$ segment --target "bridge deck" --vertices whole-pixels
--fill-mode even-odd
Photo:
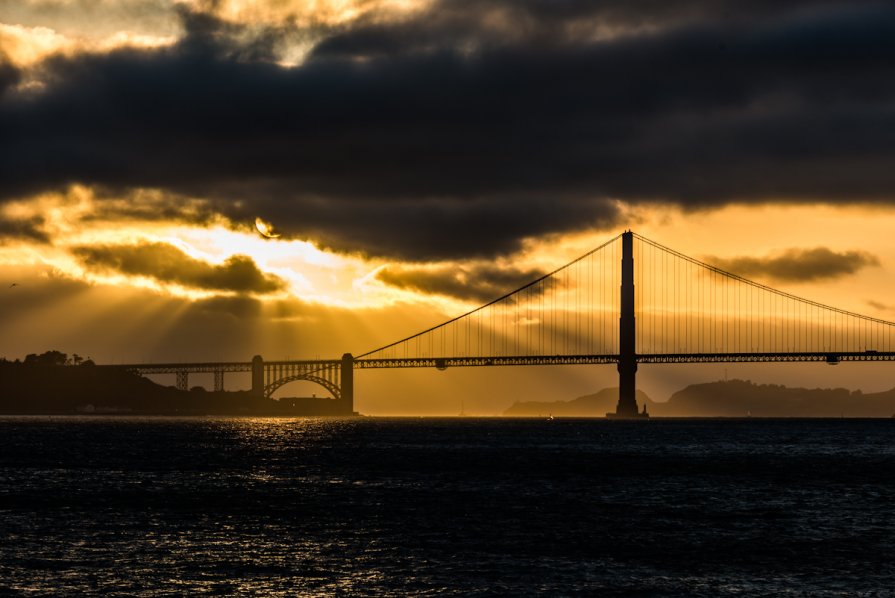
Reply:
[[[531,365],[616,364],[619,357],[616,353],[607,355],[579,355],[476,357],[426,358],[362,359],[355,360],[355,367],[362,369],[389,368],[431,367],[442,368],[455,367]],[[750,362],[816,362],[837,363],[841,361],[895,361],[895,352],[866,351],[862,352],[767,353],[640,354],[636,356],[637,363],[697,363]]]
[[[160,374],[185,372],[190,373],[239,372],[252,372],[252,362],[184,362],[182,363],[152,363],[109,365],[103,367],[112,367],[129,370],[141,374]],[[264,361],[264,367],[271,369],[278,367],[301,365],[311,369],[317,368],[322,369],[330,368],[341,365],[341,359],[336,360],[302,360],[280,361]]]
[[[484,366],[604,364],[613,364],[618,362],[618,354],[586,355],[508,356],[431,357],[356,359],[353,366],[358,369],[413,368],[479,367]],[[870,361],[895,361],[895,352],[864,351],[860,352],[762,353],[711,353],[643,354],[637,355],[637,362],[644,364],[750,362],[824,362],[828,363]],[[238,372],[251,372],[252,362],[194,362],[190,363],[127,364],[110,366],[130,370],[140,374]],[[316,367],[323,369],[341,366],[341,360],[293,360],[264,362],[265,367],[274,367],[301,365],[312,370]]]

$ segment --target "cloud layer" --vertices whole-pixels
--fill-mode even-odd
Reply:
[[[746,277],[764,278],[777,281],[808,282],[825,279],[831,279],[853,274],[865,267],[879,265],[879,260],[873,255],[860,251],[835,252],[825,247],[811,249],[789,249],[777,255],[765,257],[742,256],[727,259],[715,257],[706,258],[707,262],[729,272]]]
[[[543,272],[535,270],[523,270],[502,265],[480,264],[461,267],[452,265],[431,267],[409,266],[392,266],[384,268],[377,273],[377,278],[387,284],[400,288],[431,294],[437,294],[480,303],[488,302],[543,276]]]
[[[436,3],[397,20],[365,18],[324,31],[303,64],[289,68],[276,64],[280,44],[301,32],[287,24],[242,26],[199,12],[181,12],[185,36],[172,47],[53,58],[41,64],[45,85],[41,92],[11,93],[19,74],[13,67],[0,67],[0,197],[13,198],[78,182],[114,190],[149,188],[205,199],[214,209],[235,218],[265,217],[285,233],[310,238],[335,248],[421,260],[510,253],[527,237],[614,225],[621,217],[617,202],[664,202],[693,208],[766,201],[887,202],[895,200],[895,7],[885,2],[699,2],[667,3],[644,0],[620,3],[472,0]]]
[[[72,252],[88,268],[134,276],[148,277],[165,284],[174,284],[189,288],[213,291],[227,291],[239,293],[268,294],[284,290],[287,284],[276,276],[262,272],[250,257],[239,255],[230,256],[223,264],[211,264],[192,257],[176,247],[165,243],[147,242],[131,245],[99,245],[76,247]]]

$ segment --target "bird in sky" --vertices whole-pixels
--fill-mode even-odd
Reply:
[[[18,283],[12,283],[9,288],[10,288],[14,287],[19,286]]]

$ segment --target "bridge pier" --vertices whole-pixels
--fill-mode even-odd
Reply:
[[[264,372],[264,363],[263,359],[259,354],[253,357],[251,364],[251,394],[257,398],[264,398],[265,387]]]
[[[341,394],[342,410],[346,415],[350,415],[354,414],[354,381],[353,377],[354,359],[351,353],[345,353],[342,357],[340,372],[341,384]]]
[[[642,414],[638,412],[638,406],[636,400],[636,375],[637,365],[636,361],[628,363],[623,363],[620,361],[618,365],[619,379],[619,400],[614,414],[606,414],[616,417],[622,417],[626,418],[637,417],[642,417]]]
[[[649,416],[645,413],[639,413],[636,398],[636,375],[637,367],[636,344],[635,295],[634,279],[633,234],[630,230],[622,233],[622,249],[619,332],[619,359],[617,368],[619,373],[619,398],[615,413],[606,413],[609,418],[644,418]]]

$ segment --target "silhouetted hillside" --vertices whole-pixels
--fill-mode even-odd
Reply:
[[[895,389],[878,393],[863,393],[842,388],[824,389],[791,388],[780,385],[758,384],[744,380],[731,380],[691,385],[673,394],[667,402],[655,402],[638,390],[637,401],[640,408],[646,400],[649,413],[654,416],[683,417],[890,417],[895,413]],[[507,416],[547,416],[603,417],[607,412],[614,411],[617,402],[618,388],[607,388],[595,394],[583,396],[570,401],[538,402],[516,402],[503,413]]]
[[[244,392],[224,393],[197,391],[186,392],[159,385],[150,380],[114,367],[10,364],[0,364],[0,386],[3,390],[0,399],[0,413],[28,414],[33,413],[135,413],[143,414],[194,413],[237,413],[252,408],[264,408],[257,399]],[[275,403],[265,399],[263,403]]]
[[[657,416],[726,416],[741,417],[749,415],[759,417],[891,417],[895,411],[895,389],[879,393],[863,393],[842,388],[824,389],[791,388],[780,385],[758,384],[745,380],[731,380],[691,385],[673,394],[667,403],[660,403],[650,407]]]
[[[326,399],[292,399],[280,401],[257,397],[246,391],[207,391],[199,387],[189,391],[181,391],[172,387],[159,385],[148,379],[113,366],[97,366],[89,361],[74,361],[58,351],[51,351],[39,356],[29,355],[24,362],[0,360],[0,414],[26,414],[119,413],[181,415],[325,415],[336,414],[337,402]]]
[[[618,401],[618,388],[606,388],[594,394],[582,396],[570,401],[541,402],[537,401],[516,402],[502,414],[505,416],[522,417],[549,416],[548,415],[568,417],[603,417],[608,412],[614,412]],[[653,402],[641,391],[637,391],[636,400],[641,407],[644,401],[648,401],[648,409],[652,408]]]

